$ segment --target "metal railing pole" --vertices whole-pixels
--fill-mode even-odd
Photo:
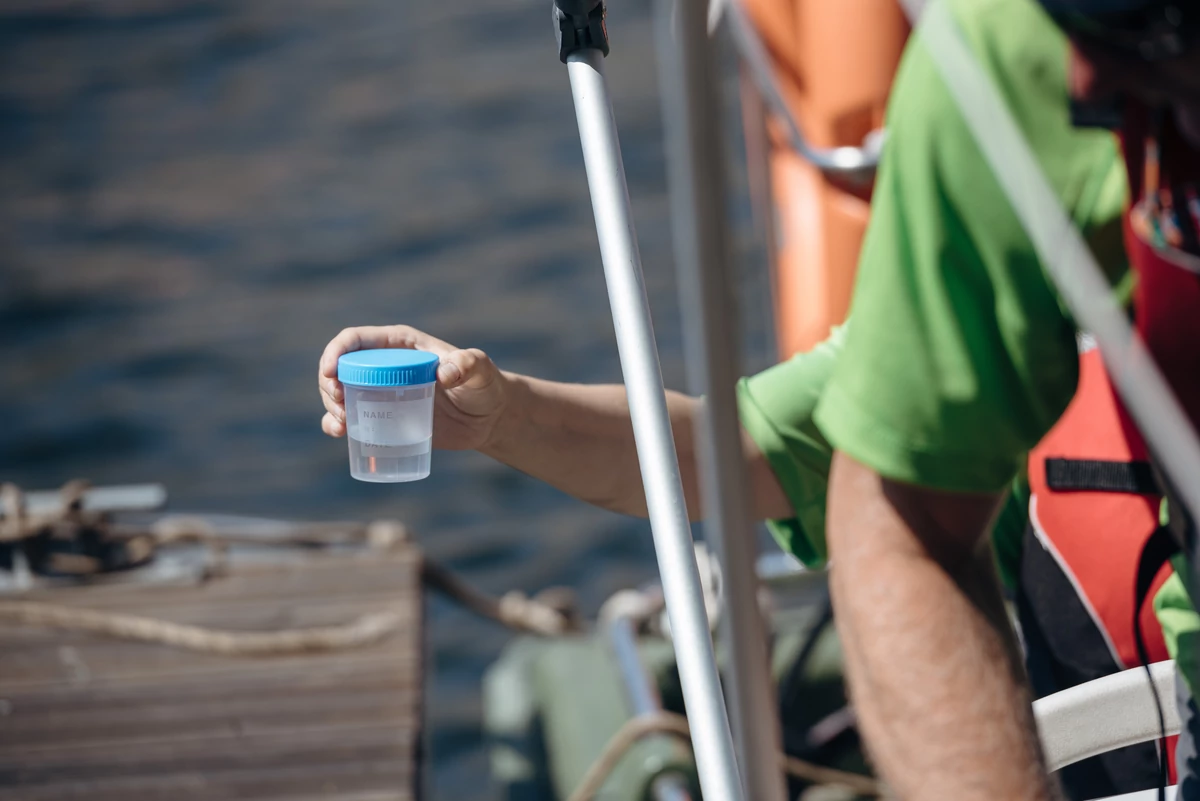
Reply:
[[[567,63],[603,264],[651,526],[702,793],[707,801],[740,801],[743,796],[703,598],[645,288],[614,117],[603,71],[603,52],[599,45],[566,47],[562,44],[605,34],[594,18],[599,3],[556,0],[556,17],[560,33],[560,55]],[[589,20],[563,21],[573,13],[586,13]]]
[[[705,518],[705,537],[721,562],[724,608],[720,630],[727,654],[726,679],[734,736],[747,797],[760,801],[786,801],[785,781],[779,759],[781,739],[770,671],[764,622],[758,604],[757,551],[743,457],[735,389],[738,378],[740,342],[735,284],[728,268],[731,261],[726,203],[725,164],[718,86],[704,0],[657,0],[657,41],[675,252],[688,375],[692,391],[704,397],[704,411],[697,425]]]
[[[656,688],[641,661],[637,646],[637,636],[633,622],[628,617],[618,617],[608,624],[609,639],[613,653],[632,712],[635,717],[653,714],[662,711],[662,704]],[[686,779],[678,774],[664,773],[654,780],[651,786],[651,792],[655,801],[692,801]]]

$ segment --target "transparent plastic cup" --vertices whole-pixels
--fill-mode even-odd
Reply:
[[[388,483],[414,481],[427,477],[430,473],[434,399],[438,356],[421,351],[397,349],[363,350],[343,355],[339,360],[338,376],[344,388],[351,477],[365,482]]]

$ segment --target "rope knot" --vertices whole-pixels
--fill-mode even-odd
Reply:
[[[547,636],[561,635],[568,630],[568,619],[550,606],[528,598],[523,592],[513,590],[503,595],[498,603],[498,619],[506,625]]]

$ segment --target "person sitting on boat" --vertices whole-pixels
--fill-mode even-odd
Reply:
[[[320,382],[327,411],[321,425],[330,436],[345,435],[343,396],[335,377],[337,357],[350,350],[374,347],[405,347],[433,351],[442,357],[435,429],[435,448],[479,450],[605,509],[636,515],[646,514],[624,387],[564,385],[501,371],[482,351],[459,349],[405,325],[348,329],[334,338],[323,357]],[[1137,664],[1127,612],[1133,593],[1132,566],[1120,560],[1139,549],[1150,533],[1141,499],[1134,497],[1096,499],[1093,493],[1058,494],[1037,480],[1035,499],[1041,511],[1030,526],[1028,481],[1019,480],[992,533],[1003,584],[1014,594],[1035,694],[1039,697]],[[812,567],[824,567],[824,497],[832,449],[813,423],[812,414],[845,337],[840,328],[827,342],[739,384],[740,414],[745,428],[744,457],[755,480],[758,509],[781,545]],[[1093,350],[1083,356],[1085,377],[1070,411],[1030,457],[1031,475],[1046,458],[1118,456],[1125,441],[1102,364]],[[1147,788],[1157,776],[1156,745],[1147,743],[1116,750],[1068,767],[1061,775],[1068,798],[1079,801]],[[691,515],[698,516],[697,466],[692,433],[700,407],[698,399],[670,393],[677,448]],[[1200,633],[1200,623],[1174,575],[1157,579],[1154,588],[1176,635]],[[1154,661],[1168,657],[1161,633],[1146,625],[1148,647]],[[1109,558],[1097,562],[1090,549],[1105,548]]]
[[[981,545],[1009,482],[1073,397],[1079,373],[1074,326],[1048,276],[1031,253],[1010,246],[1026,236],[1015,211],[1004,201],[981,205],[979,196],[1004,196],[929,52],[922,27],[909,48],[890,99],[887,152],[877,181],[844,348],[814,413],[817,426],[835,448],[827,507],[831,584],[856,708],[872,757],[900,798],[1049,799],[1057,796],[1042,762],[1023,674],[1012,652],[1010,631]],[[1134,202],[1127,215],[1125,251],[1137,280],[1134,310],[1137,327],[1193,422],[1200,422],[1200,221],[1185,203],[1200,186],[1200,24],[1196,4],[1147,0],[1042,0],[1072,39],[1071,94],[1085,101],[1123,93],[1122,143]],[[1090,198],[1102,197],[1107,185],[1060,146],[1051,118],[1068,118],[1067,92],[1029,92],[1034,82],[991,71],[994,84],[1059,196],[1077,196],[1071,210],[1076,224],[1086,228]],[[1051,51],[1026,40],[999,44],[987,32],[1012,27],[1019,3],[979,0],[944,4],[967,43],[987,71],[1009,46],[1023,52],[1007,62],[1025,72],[1054,68]],[[1125,430],[1131,450],[1145,450],[1135,427]]]
[[[323,360],[322,388],[329,411],[322,425],[332,435],[344,432],[334,368],[337,352],[363,347],[419,347],[443,354],[435,443],[438,447],[479,449],[579,497],[617,511],[646,514],[623,388],[566,386],[499,372],[479,351],[460,351],[409,328],[350,329],[335,339]],[[970,8],[954,5],[954,12],[977,50],[987,52],[993,73],[1008,70],[1005,86],[1042,86],[1019,106],[1039,130],[1029,132],[1044,164],[1053,166],[1050,177],[1080,225],[1096,236],[1098,253],[1110,264],[1121,262],[1119,242],[1103,245],[1113,228],[1100,209],[1120,209],[1124,183],[1112,177],[1112,138],[1102,133],[1074,131],[1066,124],[1064,46],[1029,0],[993,0]],[[777,522],[771,527],[789,549],[812,562],[824,558],[825,479],[830,459],[822,429],[812,423],[811,411],[821,397],[844,333],[830,343],[744,383],[740,392],[748,462],[758,513]],[[942,159],[963,172],[950,182],[957,218],[933,221],[933,239],[911,257],[938,263],[938,246],[948,230],[963,235],[970,267],[984,271],[1025,265],[1040,277],[1040,268],[1026,238],[976,152],[926,54],[914,44],[899,79],[888,122],[891,137],[917,153],[914,170],[920,175],[922,162],[942,181],[948,180]],[[905,215],[901,194],[914,179],[888,167],[898,159],[889,153],[881,182],[889,211],[874,222],[864,261],[885,260],[887,240],[900,239],[906,225],[919,232],[946,209],[937,207],[926,215]],[[923,777],[891,764],[891,752],[881,760],[885,775],[908,796],[937,796],[956,781],[981,781],[988,797],[1004,797],[1005,783],[991,784],[986,771],[975,778],[960,769],[940,770],[925,764]],[[697,515],[698,497],[691,424],[698,402],[673,394],[670,403],[689,507]],[[978,613],[957,607],[964,637],[940,645],[979,656],[1001,659],[999,614],[990,633]],[[1020,696],[1019,680],[1011,674],[1000,679],[1002,692],[973,707],[976,716],[946,717],[970,728],[968,753],[988,741],[977,738],[982,712],[1005,713],[997,698]],[[833,576],[849,595],[851,608],[864,616],[864,588],[846,587],[841,568]],[[1048,345],[1058,346],[1070,324],[1044,323]],[[972,563],[970,587],[990,582],[990,567]],[[1035,752],[1009,751],[1009,757],[1035,759],[1024,781],[1038,783]],[[1028,734],[1013,724],[998,727],[1015,743]],[[927,638],[933,629],[921,625],[895,634]],[[856,661],[870,667],[871,657],[850,651],[852,680]],[[949,130],[931,123],[948,115],[958,124]],[[1073,369],[1065,369],[1057,385],[1073,386]],[[885,542],[879,558],[895,557],[895,543]],[[927,163],[937,154],[932,142],[948,149],[933,166]],[[941,565],[932,562],[931,584],[935,586]],[[937,589],[962,596],[943,579]],[[880,700],[858,693],[858,706]],[[1104,149],[1109,148],[1109,164],[1097,167]],[[951,495],[969,506],[980,499]],[[972,354],[959,343],[959,361]],[[880,611],[894,612],[896,604],[881,604]],[[1057,375],[1028,377],[1036,383]],[[993,448],[980,448],[981,462]],[[912,781],[935,783],[915,789]],[[1010,713],[1002,721],[1022,720]],[[946,745],[934,736],[931,746]]]

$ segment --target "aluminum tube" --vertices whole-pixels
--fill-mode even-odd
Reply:
[[[644,283],[616,129],[599,51],[587,49],[568,56],[568,67],[592,203],[651,526],[702,791],[708,801],[742,799],[741,786],[704,603]]]
[[[646,671],[638,653],[635,630],[629,618],[618,617],[609,626],[609,639],[626,692],[633,715],[638,716],[661,711],[661,701],[657,690]],[[655,779],[651,787],[655,801],[691,801],[686,779],[673,773],[664,773]]]
[[[636,716],[648,714],[661,710],[661,700],[657,691],[646,672],[638,653],[634,628],[630,620],[624,617],[617,617],[609,626],[609,638],[622,682],[625,687],[632,714]]]
[[[771,274],[772,300],[774,308],[778,307],[777,259],[778,255],[777,216],[774,201],[770,158],[771,145],[768,130],[768,110],[746,66],[742,63],[739,67],[739,88],[743,109],[743,122],[749,191],[757,237],[764,243],[766,259]]]
[[[728,655],[726,678],[734,736],[747,797],[760,801],[786,801],[785,781],[779,761],[781,738],[768,660],[765,627],[757,601],[756,548],[735,391],[739,370],[739,334],[736,287],[727,265],[731,263],[727,218],[722,125],[713,56],[703,0],[658,0],[657,31],[672,217],[687,368],[692,391],[706,399],[697,427],[705,519],[705,537],[722,565],[724,610],[720,632]]]

